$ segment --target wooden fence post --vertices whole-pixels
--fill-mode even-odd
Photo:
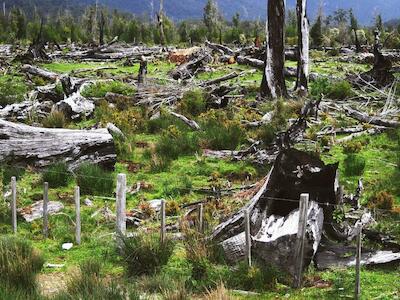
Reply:
[[[299,204],[299,218],[297,238],[296,244],[295,255],[296,263],[295,267],[294,288],[300,288],[302,283],[303,262],[304,256],[304,249],[305,239],[307,220],[308,206],[309,198],[309,194],[301,194]]]
[[[203,226],[204,210],[204,206],[202,202],[200,205],[199,203],[199,221],[198,219],[199,223],[199,232],[202,233],[203,233],[203,231],[204,227],[203,229],[204,224]]]
[[[80,187],[76,185],[75,190],[74,196],[75,200],[76,218],[76,227],[75,234],[77,246],[81,244],[81,215],[80,210],[81,212],[80,205]]]
[[[252,263],[251,251],[252,245],[251,237],[250,222],[249,212],[248,209],[245,209],[244,213],[245,231],[246,250],[246,259],[249,267],[251,267]]]
[[[160,239],[162,244],[164,244],[166,237],[166,204],[164,199],[162,199],[161,202],[161,209],[160,213],[161,219]]]
[[[12,192],[11,207],[12,225],[12,229],[14,234],[18,233],[17,232],[17,188],[16,177],[12,177],[11,180],[11,188]]]
[[[48,195],[48,191],[49,187],[48,182],[45,182],[44,185],[43,204],[43,233],[45,238],[47,239],[48,237],[48,200],[49,202]]]
[[[355,268],[356,266],[356,270],[355,290],[355,298],[356,300],[360,299],[361,295],[361,285],[360,281],[361,271],[361,257],[362,251],[361,253],[362,247],[362,228],[357,236],[356,263]]]
[[[117,180],[116,205],[116,211],[117,215],[116,220],[117,224],[116,225],[117,233],[120,234],[125,235],[126,233],[126,175],[124,174],[118,174]]]

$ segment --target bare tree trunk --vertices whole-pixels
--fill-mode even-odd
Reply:
[[[298,31],[298,58],[297,73],[296,90],[308,90],[309,64],[309,24],[306,11],[307,7],[307,0],[297,0],[297,9]]]
[[[266,31],[267,44],[266,47],[266,55],[265,66],[262,83],[261,84],[261,96],[271,98],[285,97],[288,95],[284,76],[284,65],[285,61],[284,40],[285,14],[285,0],[268,0],[268,11]]]
[[[104,37],[105,27],[105,23],[106,23],[103,10],[102,9],[100,16],[99,33],[99,45],[104,45]]]
[[[356,53],[360,53],[361,51],[361,47],[357,32],[357,30],[355,29],[353,29],[355,37]]]
[[[163,19],[164,15],[163,8],[163,4],[164,0],[160,0],[160,5],[159,12],[157,16],[158,20],[159,31],[160,35],[160,43],[161,45],[165,45],[166,41],[165,42],[164,24],[163,25],[164,20]]]

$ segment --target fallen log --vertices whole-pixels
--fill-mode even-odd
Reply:
[[[353,109],[349,107],[345,107],[345,111],[346,115],[357,120],[361,122],[379,126],[394,128],[399,128],[400,126],[400,122],[392,120],[388,120],[378,117],[374,116],[370,116],[366,114]]]
[[[197,122],[193,120],[191,120],[186,117],[185,116],[172,111],[169,111],[169,113],[173,116],[177,118],[183,122],[187,125],[192,129],[197,131],[201,130],[201,129]]]
[[[233,56],[235,55],[235,51],[234,51],[228,47],[223,45],[212,43],[211,43],[208,41],[206,41],[205,44],[206,46],[215,51],[221,53],[219,54]]]
[[[173,79],[177,80],[181,79],[182,80],[189,79],[195,76],[196,74],[204,69],[204,67],[212,61],[212,57],[211,56],[208,52],[204,51],[200,51],[199,53],[195,53],[191,59],[190,61],[179,66],[174,70],[170,71],[170,75]]]
[[[240,75],[239,74],[235,72],[233,72],[221,77],[207,81],[201,84],[201,86],[207,87],[208,86],[215,85],[220,83],[226,81],[236,78]]]
[[[318,251],[315,256],[315,264],[318,270],[334,269],[342,267],[352,267],[356,264],[356,260],[355,255],[347,255],[350,253],[356,253],[356,248],[352,246],[347,246],[342,244],[330,242],[324,242],[320,247]],[[368,249],[363,249],[361,259],[361,264],[366,266],[371,265],[378,265],[391,263],[396,262],[400,262],[400,252],[396,252],[388,250],[375,251]]]
[[[53,106],[53,101],[47,101],[39,102],[37,101],[27,100],[25,101],[5,106],[5,107],[0,109],[0,118],[7,120],[12,121],[16,120],[20,122],[23,122],[30,118],[36,117],[39,121],[49,115]]]
[[[73,94],[69,97],[59,102],[55,105],[55,109],[64,113],[64,114],[68,119],[73,120],[79,119],[83,117],[87,117],[91,116],[95,109],[95,105],[93,101],[89,100],[84,97],[78,92]]]
[[[53,72],[30,65],[26,64],[21,67],[21,71],[28,73],[35,76],[39,76],[47,80],[49,80],[53,82],[57,80],[58,79],[60,75],[54,72]]]
[[[28,165],[40,168],[46,167],[56,162],[65,161],[71,170],[76,169],[81,163],[88,162],[102,165],[108,168],[113,168],[116,160],[116,154],[113,139],[106,129],[92,130],[50,129],[32,127],[27,125],[9,122],[0,119],[0,162],[2,162],[24,167]]]

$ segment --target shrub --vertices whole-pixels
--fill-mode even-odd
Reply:
[[[0,106],[4,106],[15,103],[23,101],[26,94],[28,90],[24,82],[22,77],[11,75],[4,75],[0,76]]]
[[[45,170],[42,176],[43,180],[43,182],[48,182],[50,187],[55,188],[67,186],[71,177],[72,174],[69,172],[67,164],[65,162],[61,162],[52,165]]]
[[[169,216],[175,216],[179,213],[180,209],[180,208],[179,204],[175,201],[174,200],[170,200],[166,202],[166,215]]]
[[[10,165],[6,164],[7,165],[0,165],[0,173],[2,173],[2,182],[3,186],[5,186],[9,184],[11,180],[11,177],[15,176],[17,180],[21,179],[22,177],[25,173],[25,169],[19,167],[14,165]]]
[[[0,239],[0,281],[4,287],[6,286],[20,290],[34,291],[36,287],[36,275],[42,268],[44,261],[40,253],[35,250],[28,241],[14,237],[8,236],[2,236]]]
[[[344,161],[345,171],[345,175],[350,176],[361,176],[365,170],[366,162],[365,158],[359,155],[353,154],[349,154]]]
[[[349,97],[353,96],[354,92],[353,93],[351,84],[347,81],[341,80],[343,81],[332,82],[327,78],[321,78],[312,83],[311,84],[311,96],[316,99],[320,99],[322,94],[332,99],[343,100]]]
[[[109,106],[108,102],[104,100],[100,102],[95,111],[95,120],[104,126],[108,123],[112,123],[116,126],[126,135],[130,134],[138,129],[145,129],[144,112],[134,107],[131,107],[124,110],[119,110],[115,108]]]
[[[395,197],[390,193],[385,191],[381,191],[373,195],[369,200],[369,207],[374,208],[389,210],[392,210],[394,206],[395,201]]]
[[[125,287],[112,281],[108,283],[100,276],[101,264],[93,259],[89,259],[80,264],[79,271],[78,273],[73,275],[69,281],[67,286],[67,290],[55,297],[55,300],[72,300],[76,299],[103,300],[113,299],[120,300],[130,299],[133,300],[140,299],[138,293],[129,286]]]
[[[239,122],[231,119],[226,113],[218,111],[214,111],[204,116],[206,119],[202,122],[201,127],[204,131],[201,136],[202,138],[202,145],[208,148],[216,150],[234,150],[244,141],[246,136],[244,131],[241,127]]]
[[[285,130],[287,126],[287,120],[293,112],[291,107],[285,106],[284,101],[277,101],[274,110],[273,116],[271,121],[269,124],[263,125],[260,127],[257,133],[257,137],[264,142],[265,145],[269,145],[273,142],[275,138],[277,133]]]
[[[353,96],[354,93],[353,93],[351,84],[347,81],[342,81],[336,82],[330,85],[329,89],[328,90],[327,96],[332,99],[343,100],[352,96]]]
[[[135,94],[136,90],[133,86],[119,81],[108,81],[106,82],[98,82],[89,86],[82,91],[82,96],[86,97],[103,98],[109,92],[110,92],[127,96],[132,96]]]
[[[158,234],[146,234],[142,233],[130,238],[123,238],[123,243],[121,247],[122,256],[125,263],[125,268],[128,275],[129,276],[152,275],[168,262],[169,259],[173,252],[174,246],[174,241],[167,239],[162,245]]]
[[[168,129],[163,131],[159,140],[156,145],[156,152],[158,156],[162,159],[167,160],[172,160],[176,159],[180,156],[193,154],[199,150],[199,144],[198,139],[196,135],[190,132],[184,131],[179,130],[176,126],[170,126]]]
[[[48,128],[63,128],[67,126],[67,121],[65,116],[63,112],[59,111],[52,111],[46,118],[42,120],[42,123],[43,127]]]
[[[357,141],[349,141],[343,145],[343,149],[344,153],[349,154],[355,153],[359,153],[362,149],[363,146],[361,142]]]
[[[76,173],[76,177],[77,183],[80,187],[82,194],[100,195],[105,196],[109,196],[113,194],[114,190],[114,179],[112,173],[107,172],[97,165],[93,165],[89,163],[84,163],[77,169]]]
[[[179,109],[184,115],[188,114],[194,117],[198,116],[206,111],[206,101],[205,101],[203,92],[199,89],[196,89],[185,93],[179,105]]]

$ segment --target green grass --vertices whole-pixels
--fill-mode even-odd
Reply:
[[[23,76],[13,75],[4,75],[0,76],[0,106],[7,106],[5,105],[21,102],[25,99],[25,95],[28,91],[28,88],[24,81]]]

